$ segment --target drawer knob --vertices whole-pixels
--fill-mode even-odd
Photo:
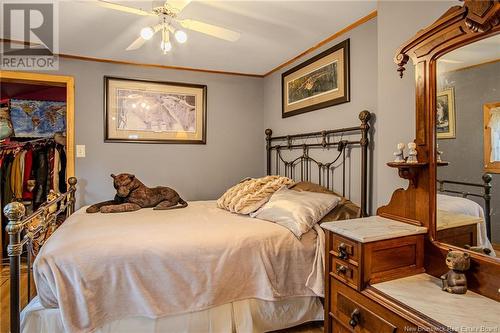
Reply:
[[[343,265],[339,265],[336,270],[337,274],[345,274],[347,271],[347,267]]]
[[[360,318],[360,310],[357,308],[355,308],[351,314],[351,318],[349,322],[349,325],[353,328],[354,328],[359,324]]]
[[[338,247],[338,251],[339,253],[338,257],[341,259],[346,259],[348,258],[347,247],[345,243],[340,243]]]

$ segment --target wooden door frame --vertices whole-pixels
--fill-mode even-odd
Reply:
[[[48,85],[66,87],[66,156],[67,160],[66,171],[66,180],[75,176],[75,157],[74,134],[74,77],[69,76],[36,73],[30,72],[8,71],[0,70],[0,82],[15,82],[33,84]]]

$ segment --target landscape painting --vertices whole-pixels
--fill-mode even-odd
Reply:
[[[349,38],[299,65],[282,74],[282,117],[287,117],[347,102],[350,100],[349,89]]]
[[[206,86],[193,85],[110,78],[106,78],[106,114],[107,126],[106,141],[114,141],[175,143],[204,143],[205,137],[206,95]]]
[[[337,70],[337,61],[335,61],[301,77],[290,81],[287,88],[288,94],[288,105],[296,103],[312,97],[327,93],[338,89]]]
[[[62,102],[18,99],[10,99],[10,115],[15,137],[31,137],[38,138],[53,137],[57,132],[66,132],[66,103]]]
[[[454,92],[452,88],[441,91],[437,94],[436,103],[436,130],[438,139],[448,139],[456,137],[455,128],[455,117],[454,96]]]

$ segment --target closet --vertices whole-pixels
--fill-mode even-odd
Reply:
[[[62,193],[66,191],[66,179],[74,175],[74,158],[73,154],[74,134],[73,124],[74,94],[74,85],[72,77],[54,75],[0,71],[0,179],[1,183],[0,200],[2,209],[7,204],[13,201],[18,201],[24,204],[28,214],[45,202],[52,192],[57,193]],[[1,224],[0,253],[3,265],[8,259],[7,252],[8,238],[5,227],[8,222],[2,212]]]

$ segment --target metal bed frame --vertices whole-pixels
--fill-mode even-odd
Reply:
[[[68,179],[69,189],[66,193],[58,195],[58,197],[41,205],[37,210],[27,217],[25,215],[25,206],[19,202],[13,202],[6,205],[3,211],[9,222],[5,228],[9,236],[9,243],[7,249],[10,265],[10,333],[20,333],[20,297],[21,261],[22,254],[26,249],[27,257],[27,268],[28,304],[31,299],[31,248],[35,239],[50,228],[55,226],[57,217],[62,214],[69,216],[75,211],[75,196],[77,180],[74,176]],[[41,223],[34,229],[29,228],[29,223],[37,218]]]
[[[367,200],[368,194],[368,163],[369,137],[371,113],[367,111],[362,111],[359,115],[360,125],[358,126],[323,131],[291,135],[279,136],[272,137],[272,129],[266,129],[267,174],[282,174],[295,180],[306,181],[310,181],[312,177],[312,166],[316,166],[318,184],[333,190],[333,181],[335,169],[342,166],[342,196],[346,196],[346,151],[354,147],[361,147],[361,198],[360,203],[361,213],[361,217],[368,216],[367,208],[368,204]],[[325,162],[321,162],[310,156],[310,150],[315,149],[327,150],[336,146],[338,153],[333,161]],[[291,160],[287,160],[283,157],[282,150],[302,150],[302,154]],[[344,140],[342,136],[360,135],[361,137],[356,140]],[[306,143],[311,139],[320,139],[322,142],[314,142]],[[300,167],[299,174],[296,173],[296,167]],[[273,156],[273,150],[275,163],[272,162]],[[306,142],[297,142],[304,139]],[[338,166],[334,164],[339,160]],[[340,135],[340,140],[335,139]]]
[[[272,137],[272,129],[266,129],[267,174],[273,173],[271,158],[274,150],[276,156],[275,165],[275,174],[279,174],[283,168],[285,175],[296,180],[306,181],[311,180],[313,164],[317,166],[319,185],[333,189],[333,175],[336,168],[342,166],[342,195],[345,196],[346,160],[346,152],[353,147],[361,147],[361,217],[367,216],[368,176],[368,155],[370,122],[371,114],[367,111],[363,111],[358,115],[361,122],[359,126],[293,135]],[[20,333],[20,275],[21,257],[25,249],[28,255],[27,266],[30,275],[31,267],[30,250],[34,239],[56,223],[57,216],[64,213],[67,217],[75,211],[75,196],[77,179],[72,177],[68,179],[69,190],[55,199],[45,203],[29,216],[25,217],[25,206],[19,202],[13,202],[6,205],[3,211],[9,221],[6,230],[9,235],[8,253],[10,264],[10,325],[11,333]],[[329,162],[320,162],[309,155],[309,151],[313,149],[331,150],[335,146],[338,153],[335,159]],[[285,150],[301,150],[303,154],[290,161],[284,159],[281,152]],[[335,140],[336,136],[345,134],[346,136],[361,135],[359,140]],[[35,229],[30,231],[29,224],[33,219],[40,219],[42,223]],[[321,143],[297,143],[298,140],[319,139]],[[30,277],[28,274],[28,303],[31,299],[30,291]],[[300,164],[300,178],[294,171]],[[273,144],[284,141],[285,145]],[[339,165],[333,165],[340,159]],[[56,204],[57,209],[53,211]]]
[[[484,206],[485,222],[487,234],[488,239],[491,240],[491,192],[492,184],[491,186],[492,176],[486,172],[482,177],[483,183],[473,183],[456,181],[448,180],[437,180],[438,185],[438,192],[443,193],[448,193],[457,194],[464,198],[471,197],[478,197],[484,199]],[[463,186],[467,188],[482,189],[481,193],[473,192],[466,190],[462,191],[451,189],[444,188],[446,184],[458,186]]]

